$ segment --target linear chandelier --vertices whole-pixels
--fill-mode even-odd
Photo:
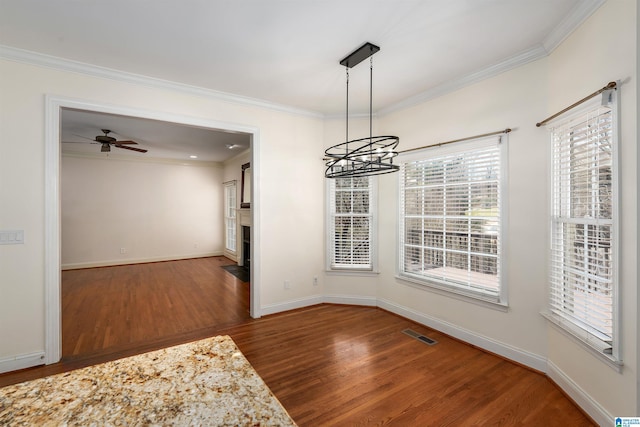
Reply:
[[[325,178],[336,178],[377,175],[395,172],[399,170],[399,166],[393,164],[393,158],[399,154],[395,151],[400,139],[396,136],[372,136],[372,84],[373,66],[372,55],[379,51],[380,47],[367,42],[339,62],[346,68],[346,141],[333,146],[325,150],[326,162]],[[349,69],[360,63],[370,57],[369,130],[369,137],[349,140]]]

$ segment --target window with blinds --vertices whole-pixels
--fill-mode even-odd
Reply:
[[[501,284],[502,226],[503,219],[502,206],[506,142],[500,143],[502,136],[452,144],[438,148],[428,148],[411,156],[402,158],[400,184],[400,276],[419,283],[468,296],[506,305],[506,295]]]
[[[374,262],[372,252],[375,226],[374,221],[374,178],[366,176],[332,179],[328,180],[329,220],[328,226],[329,269],[338,270],[374,270]]]
[[[587,110],[550,126],[552,150],[552,193],[550,281],[550,318],[596,349],[619,360],[615,347],[617,291],[616,276],[617,250],[616,233],[617,186],[616,155],[617,150],[614,104],[605,106],[592,104]]]
[[[225,238],[225,249],[233,253],[237,252],[236,251],[237,234],[236,231],[236,181],[232,181],[224,184],[224,204]]]

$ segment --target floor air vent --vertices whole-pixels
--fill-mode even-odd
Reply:
[[[406,329],[402,331],[402,332],[416,339],[429,345],[432,345],[437,344],[437,341],[425,336],[418,333],[410,329]]]

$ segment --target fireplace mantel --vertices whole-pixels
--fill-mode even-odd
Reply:
[[[237,209],[237,214],[240,227],[241,226],[246,226],[251,227],[251,209],[249,208],[239,208],[241,209]]]

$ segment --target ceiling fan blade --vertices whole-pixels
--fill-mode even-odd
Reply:
[[[138,144],[137,142],[129,140],[126,140],[122,141],[116,141],[113,143],[117,145],[126,144]]]
[[[116,146],[116,147],[129,150],[135,151],[143,153],[145,153],[149,150],[132,147],[124,146],[118,143],[114,145]]]

